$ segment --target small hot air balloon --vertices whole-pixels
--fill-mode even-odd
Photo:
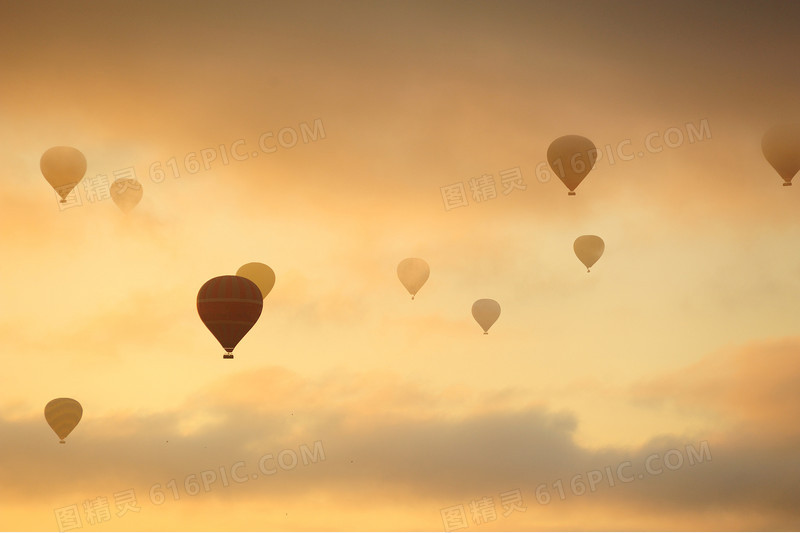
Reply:
[[[142,197],[143,191],[142,185],[138,180],[129,178],[122,178],[114,181],[110,187],[110,195],[117,206],[125,213],[130,212],[140,201]]]
[[[499,303],[492,299],[481,299],[474,302],[472,309],[472,314],[474,318],[484,331],[484,334],[488,334],[489,328],[495,323],[499,316],[501,311]]]
[[[223,359],[233,359],[232,351],[250,329],[254,326],[261,314],[263,305],[263,298],[257,285],[249,279],[243,277],[226,275],[213,278],[205,283],[198,292],[197,301],[197,309],[202,321],[226,351]]]
[[[64,439],[73,431],[81,419],[83,411],[80,403],[73,399],[69,398],[57,398],[47,403],[44,410],[45,418],[48,424],[58,436],[62,444],[66,443]]]
[[[604,252],[604,242],[599,236],[591,235],[582,235],[575,240],[573,248],[576,255],[579,259],[587,268],[587,272],[590,272],[590,267],[594,265]]]
[[[274,271],[268,266],[262,263],[256,262],[251,262],[240,267],[236,273],[237,276],[244,277],[252,281],[258,286],[263,298],[267,296],[272,289],[276,280]]]
[[[86,172],[87,164],[84,155],[78,150],[72,147],[64,146],[56,146],[45,151],[40,160],[40,168],[43,175],[50,185],[54,188],[61,198],[61,203],[66,203],[66,198],[74,187],[80,182]]]
[[[411,295],[413,300],[416,294],[426,282],[430,273],[429,265],[423,260],[418,258],[406,258],[399,263],[397,267],[397,275],[401,282]]]
[[[763,155],[770,164],[784,180],[783,186],[791,186],[792,179],[800,169],[800,124],[787,124],[777,126],[766,132],[762,139],[761,147]]]
[[[597,149],[590,139],[576,135],[567,135],[558,138],[551,143],[547,151],[547,159],[552,169],[559,177],[569,190],[568,195],[575,195],[575,190],[592,169],[598,155]]]

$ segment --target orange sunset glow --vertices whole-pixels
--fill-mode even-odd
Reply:
[[[796,530],[800,525],[800,177],[799,3],[788,1],[306,1],[4,1],[0,2],[0,162],[4,261],[0,262],[0,324],[5,351],[0,393],[0,527],[2,531],[355,531]]]

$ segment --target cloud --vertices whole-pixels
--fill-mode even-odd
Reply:
[[[40,417],[3,419],[0,470],[11,483],[2,485],[6,498],[58,498],[61,493],[104,490],[109,493],[135,487],[144,493],[155,484],[207,471],[230,473],[232,465],[244,461],[236,475],[262,475],[227,490],[218,483],[206,496],[215,499],[287,498],[291,495],[328,493],[367,496],[376,502],[463,502],[488,493],[520,489],[533,507],[536,488],[543,483],[555,499],[553,484],[560,479],[566,488],[577,475],[584,485],[595,475],[595,490],[550,504],[589,508],[602,502],[613,508],[624,508],[656,523],[676,510],[698,513],[760,513],[774,521],[783,516],[790,523],[798,517],[793,495],[798,485],[792,472],[799,463],[797,430],[791,428],[797,409],[789,384],[796,380],[797,361],[791,355],[798,343],[795,339],[711,357],[687,372],[648,383],[633,391],[633,400],[650,399],[657,406],[673,397],[680,405],[714,409],[741,417],[751,428],[709,426],[705,434],[659,436],[638,447],[591,450],[575,443],[576,418],[571,413],[553,413],[543,406],[526,403],[520,390],[497,394],[477,393],[466,388],[435,393],[390,373],[355,374],[338,372],[312,380],[276,366],[232,375],[199,390],[180,407],[149,414],[117,413],[95,418],[89,409],[66,446],[59,446]],[[259,469],[260,460],[264,470],[275,469],[268,477]],[[768,359],[770,366],[756,363]]]
[[[675,373],[644,382],[633,388],[635,399],[664,407],[670,405],[685,412],[694,411],[706,412],[721,417],[737,427],[733,437],[739,432],[752,438],[787,439],[792,440],[800,437],[800,429],[790,421],[800,418],[800,392],[795,385],[800,378],[800,338],[789,337],[783,339],[765,342],[754,342],[742,347],[721,351]]]

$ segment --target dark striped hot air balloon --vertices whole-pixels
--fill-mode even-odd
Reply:
[[[60,439],[60,443],[65,443],[65,439],[72,431],[76,427],[82,416],[83,411],[80,403],[73,399],[69,398],[58,398],[49,402],[45,407],[44,412],[45,418],[49,425]]]
[[[227,352],[222,358],[233,359],[232,351],[245,335],[255,324],[260,316],[263,306],[263,299],[260,291],[255,283],[244,277],[228,275],[213,278],[205,283],[198,292],[197,301],[197,309],[202,321]]]

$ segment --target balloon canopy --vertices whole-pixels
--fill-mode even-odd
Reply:
[[[574,241],[573,248],[576,255],[579,259],[587,268],[588,273],[591,267],[596,263],[603,254],[604,250],[604,242],[599,236],[591,235],[584,235],[579,237]]]
[[[800,170],[800,124],[784,124],[772,128],[763,135],[761,146],[763,155],[784,181],[784,186],[791,186],[792,179]]]
[[[43,175],[50,185],[54,188],[61,198],[62,203],[66,203],[66,198],[72,190],[81,180],[86,172],[87,164],[85,157],[80,151],[72,147],[64,146],[56,146],[45,151],[40,160],[40,168]]]
[[[575,190],[592,169],[598,157],[598,151],[592,141],[587,138],[576,135],[567,135],[558,138],[551,143],[547,151],[547,159],[552,169],[559,177],[569,190],[568,195],[575,195]]]
[[[501,310],[499,303],[492,299],[481,299],[474,302],[472,309],[472,314],[474,318],[484,331],[484,334],[488,334],[488,330],[496,321],[500,315]]]
[[[117,206],[125,213],[130,212],[141,200],[143,193],[143,189],[141,183],[135,179],[125,178],[127,179],[117,179],[111,184],[110,191],[110,195]]]
[[[430,273],[429,265],[424,260],[417,258],[406,258],[399,263],[397,267],[397,275],[401,282],[411,295],[413,300],[416,294],[426,282]]]
[[[232,359],[234,348],[255,324],[261,315],[263,304],[263,298],[256,284],[247,278],[227,275],[213,278],[205,283],[198,292],[197,301],[197,309],[201,319],[227,353],[222,358]]]
[[[276,280],[275,273],[270,267],[265,264],[257,262],[251,262],[240,267],[236,273],[237,276],[243,277],[249,279],[257,285],[261,293],[263,300],[271,292]]]
[[[66,438],[73,430],[82,418],[83,410],[79,402],[70,398],[57,398],[47,403],[44,410],[44,415],[48,424],[60,439],[60,443],[64,444]]]

